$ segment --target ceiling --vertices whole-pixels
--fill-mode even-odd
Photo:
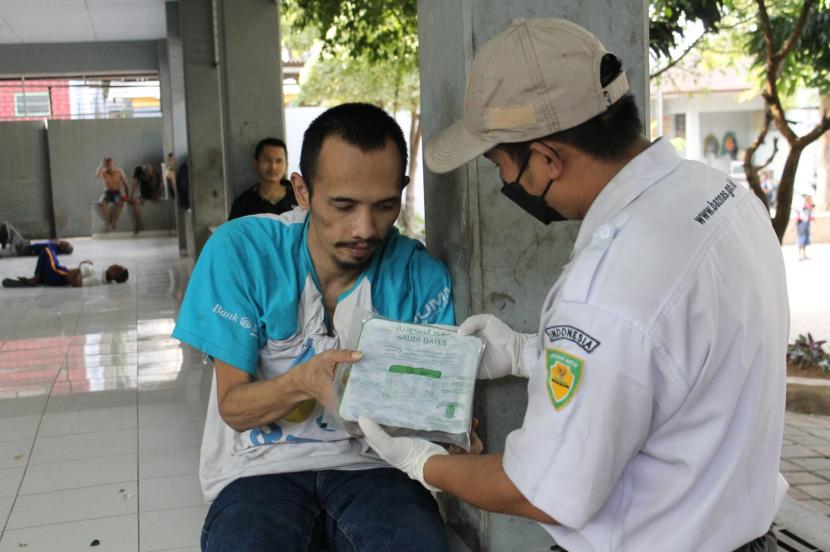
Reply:
[[[0,0],[0,44],[62,43],[73,42],[99,42],[161,39],[166,37],[165,0]]]

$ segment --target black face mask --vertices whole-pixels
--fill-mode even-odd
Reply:
[[[509,199],[532,216],[547,226],[550,222],[568,220],[563,215],[556,210],[548,206],[544,199],[554,181],[551,179],[541,195],[537,196],[528,193],[518,182],[527,167],[532,151],[526,158],[516,178],[513,182],[507,182],[502,179],[503,185],[501,192]]]

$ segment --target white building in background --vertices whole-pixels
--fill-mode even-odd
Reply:
[[[651,130],[653,139],[662,135],[670,140],[685,158],[700,161],[740,179],[743,175],[742,162],[745,148],[756,140],[764,120],[764,101],[748,81],[748,70],[735,68],[706,71],[696,69],[696,60],[690,60],[673,68],[651,83]],[[809,146],[802,153],[795,181],[794,192],[796,197],[802,194],[812,194],[820,208],[828,209],[828,174],[826,165],[830,162],[822,153],[830,138],[826,135]],[[804,135],[820,121],[819,101],[816,94],[805,90],[797,99],[797,106],[787,110],[787,118],[798,135]],[[773,139],[778,138],[778,152],[770,166],[775,183],[780,180],[789,147],[786,141],[772,125],[765,141],[754,155],[755,164],[763,163],[772,152]],[[734,160],[724,143],[730,143],[730,137],[736,145]]]
[[[118,80],[69,80],[72,119],[120,118],[129,117],[161,117],[160,94],[159,80],[122,81]],[[108,82],[108,86],[103,85]]]
[[[284,139],[288,148],[289,175],[291,171],[299,171],[299,163],[303,136],[305,131],[314,119],[325,111],[325,107],[314,106],[316,107],[285,107],[285,123],[286,135]],[[418,158],[416,173],[410,185],[414,186],[415,196],[415,211],[423,217],[425,212],[422,159]],[[410,114],[406,112],[400,112],[394,117],[403,131],[404,136],[409,149],[409,136]]]

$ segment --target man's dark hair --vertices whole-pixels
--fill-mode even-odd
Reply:
[[[112,265],[106,270],[105,277],[109,280],[117,283],[122,283],[127,281],[129,276],[129,272],[125,267],[118,265]],[[112,276],[111,280],[110,279],[110,273],[111,271],[115,273],[111,275]]]
[[[269,137],[262,140],[256,145],[255,150],[254,159],[258,160],[263,151],[267,147],[279,147],[283,149],[287,157],[287,147],[284,141],[278,138]]]
[[[387,140],[391,139],[399,151],[401,166],[401,178],[402,186],[407,168],[407,147],[402,131],[394,118],[381,109],[373,105],[364,103],[345,103],[327,110],[315,119],[305,132],[300,159],[300,170],[310,194],[316,171],[316,164],[325,139],[331,136],[336,136],[365,152],[381,150],[386,147]]]
[[[635,99],[631,94],[626,94],[606,111],[575,127],[530,141],[513,143],[505,143],[498,145],[518,164],[523,163],[528,154],[530,143],[547,139],[567,144],[596,158],[608,161],[620,159],[634,142],[643,135],[643,127]],[[603,88],[613,81],[622,71],[622,62],[612,54],[607,54],[601,59],[600,82]]]

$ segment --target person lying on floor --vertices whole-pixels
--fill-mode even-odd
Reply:
[[[129,273],[125,267],[115,264],[111,265],[105,270],[99,270],[93,267],[92,261],[88,260],[82,261],[75,269],[70,269],[61,265],[57,259],[57,254],[54,246],[47,246],[40,252],[33,278],[21,277],[4,279],[2,283],[3,287],[30,287],[42,285],[57,286],[87,287],[112,282],[122,283],[128,280]]]
[[[71,254],[74,248],[70,242],[62,240],[56,240],[32,243],[31,240],[24,238],[21,232],[14,227],[9,221],[2,221],[0,224],[0,258],[16,256],[37,256],[43,248],[50,244],[54,245],[58,254]]]

